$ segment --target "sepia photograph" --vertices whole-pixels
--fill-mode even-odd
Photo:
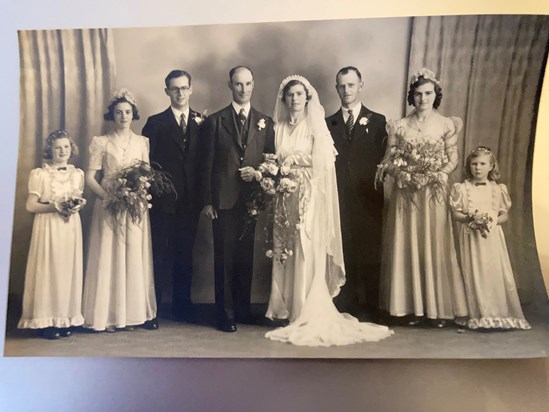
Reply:
[[[533,221],[532,181],[537,119],[549,48],[549,16],[536,15],[456,15],[152,27],[19,30],[20,103],[19,138],[4,352],[5,357],[300,358],[309,359],[464,359],[535,358],[546,357],[549,349],[549,288],[542,275]]]

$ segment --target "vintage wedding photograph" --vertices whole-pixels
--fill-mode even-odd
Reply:
[[[4,356],[239,358],[531,358],[547,356],[549,348],[549,287],[542,278],[532,219],[532,168],[536,139],[536,121],[549,48],[549,17],[532,15],[462,15],[165,27],[20,30],[20,132]]]

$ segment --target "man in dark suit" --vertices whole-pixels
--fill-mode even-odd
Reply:
[[[170,281],[172,288],[172,312],[177,320],[193,321],[193,312],[191,300],[192,253],[200,208],[198,189],[199,183],[198,176],[199,170],[198,157],[199,131],[204,120],[203,116],[189,107],[189,100],[192,93],[191,76],[184,70],[172,70],[165,79],[165,93],[170,99],[170,107],[158,114],[149,117],[141,133],[150,139],[150,160],[160,165],[163,170],[169,173],[178,195],[168,195],[153,199],[153,207],[151,211],[151,218],[155,283],[158,304],[160,304],[163,292],[169,289]]]
[[[341,109],[326,119],[338,153],[336,160],[336,168],[342,226],[343,244],[347,281],[335,302],[340,310],[348,311],[355,314],[360,311],[360,306],[364,306],[372,316],[377,314],[381,253],[383,202],[383,192],[374,190],[374,182],[377,166],[381,161],[385,152],[387,134],[385,117],[366,108],[361,102],[360,93],[363,87],[362,75],[357,68],[350,66],[341,69],[336,76],[336,89],[342,105]]]
[[[254,323],[250,308],[250,299],[253,268],[254,224],[243,237],[243,224],[248,213],[247,208],[254,182],[254,170],[263,160],[263,153],[274,153],[274,133],[272,119],[253,108],[250,102],[254,85],[252,70],[244,66],[238,66],[230,70],[228,85],[232,93],[233,100],[230,105],[208,117],[203,128],[203,137],[205,158],[202,189],[203,193],[203,213],[213,220],[214,246],[215,295],[218,329],[225,332],[236,332],[236,321],[243,323]]]

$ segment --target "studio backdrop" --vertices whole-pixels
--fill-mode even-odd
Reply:
[[[507,228],[507,240],[521,299],[525,304],[546,299],[536,252],[531,209],[531,170],[537,108],[547,55],[549,24],[547,16],[459,16],[379,19],[152,28],[25,31],[19,33],[21,64],[21,124],[10,277],[11,311],[21,300],[33,215],[24,210],[30,169],[40,166],[43,143],[49,132],[59,128],[67,129],[81,150],[74,164],[85,170],[91,138],[107,131],[102,117],[111,92],[124,86],[135,94],[141,117],[131,128],[140,134],[147,117],[166,109],[170,102],[164,92],[164,77],[174,68],[184,69],[192,74],[191,108],[201,112],[212,113],[230,104],[230,93],[227,86],[229,68],[240,64],[249,65],[254,72],[255,86],[252,102],[261,112],[272,113],[280,80],[292,74],[303,74],[315,86],[328,116],[339,109],[339,101],[335,88],[335,75],[342,66],[355,65],[362,73],[365,85],[362,97],[365,105],[391,119],[401,118],[410,108],[405,104],[409,76],[424,66],[433,70],[441,81],[444,94],[440,110],[444,115],[460,116],[465,122],[459,141],[460,163],[450,181],[462,179],[464,155],[479,143],[490,146],[497,155],[502,171],[502,181],[508,185],[514,202]],[[213,270],[211,223],[202,218],[195,248],[196,272],[193,279],[193,301],[213,302]],[[270,283],[270,263],[260,245],[256,249],[253,297],[254,302],[266,302]],[[86,244],[91,207],[83,210],[84,240]]]

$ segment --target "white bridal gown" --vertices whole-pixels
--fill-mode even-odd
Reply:
[[[270,339],[299,345],[317,346],[345,345],[361,342],[378,341],[392,335],[393,331],[384,326],[360,322],[349,314],[338,312],[333,302],[333,297],[338,293],[344,281],[344,271],[342,258],[335,262],[331,251],[334,246],[339,250],[338,256],[342,256],[337,191],[333,162],[327,171],[319,176],[313,176],[313,147],[314,139],[307,121],[303,120],[291,133],[288,123],[284,122],[277,134],[277,153],[281,159],[291,156],[295,160],[291,170],[299,176],[299,188],[288,200],[289,213],[300,213],[301,217],[299,228],[295,236],[294,254],[284,264],[275,258],[273,262],[272,286],[268,310],[266,316],[272,319],[289,319],[290,325],[270,331],[265,336]],[[278,246],[275,233],[275,252]]]

